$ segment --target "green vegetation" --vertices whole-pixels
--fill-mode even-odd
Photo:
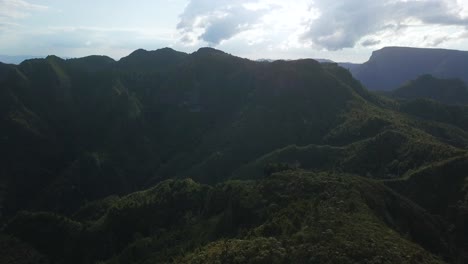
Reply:
[[[434,100],[446,104],[468,104],[468,88],[464,82],[458,79],[438,79],[430,75],[423,75],[413,81],[411,81],[399,88],[393,91],[392,95],[397,98],[406,99],[421,99],[421,98]]]
[[[399,101],[370,93],[346,70],[333,63],[321,64],[313,60],[254,62],[205,47],[190,55],[169,49],[153,51],[138,50],[118,62],[102,56],[65,60],[53,56],[27,61],[18,66],[0,65],[0,158],[0,245],[7,244],[0,260],[11,261],[27,251],[21,261],[28,263],[349,263],[467,263],[468,190],[467,165],[468,132],[466,107],[458,105],[449,106],[429,100]],[[441,80],[438,90],[447,83]]]
[[[84,224],[56,215],[45,213],[21,213],[7,225],[6,231],[35,246],[57,263],[92,263],[97,260],[109,259],[105,263],[315,263],[444,263],[440,259],[429,253],[414,242],[439,246],[434,248],[436,255],[446,255],[445,243],[449,243],[444,234],[444,226],[438,224],[436,219],[417,206],[378,183],[351,175],[322,173],[317,174],[296,170],[272,175],[262,180],[254,182],[228,182],[211,187],[198,184],[190,180],[176,181],[165,181],[146,191],[136,193],[114,200],[98,220]],[[47,239],[36,240],[47,235]]]

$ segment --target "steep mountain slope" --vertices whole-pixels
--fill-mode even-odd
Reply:
[[[357,67],[353,66],[349,68],[355,78],[361,81],[369,90],[390,90],[395,89],[403,85],[407,81],[416,79],[419,75],[430,74],[439,78],[458,78],[468,83],[468,75],[465,70],[468,66],[468,52],[464,51],[437,49],[429,49],[398,47],[387,47],[380,50],[374,51],[369,61]],[[348,67],[344,63],[343,67]]]
[[[452,223],[453,236],[452,240],[458,248],[462,249],[457,261],[461,263],[468,261],[468,230],[466,224],[468,221],[468,178],[466,172],[468,168],[468,156],[465,155],[427,166],[408,174],[405,178],[386,182],[386,184],[395,190],[409,198],[425,208],[432,214],[437,215],[443,215],[448,222]]]
[[[241,73],[227,83],[231,84],[240,83],[231,88],[228,84],[224,93],[229,89],[237,93],[230,96],[220,102],[227,102],[240,95],[239,101],[242,105],[235,106],[226,117],[230,118],[229,122],[219,129],[215,127],[201,144],[196,153],[187,156],[190,160],[176,160],[175,166],[181,168],[186,164],[189,171],[181,173],[202,180],[209,167],[214,169],[209,173],[216,178],[211,181],[225,177],[238,165],[248,161],[257,156],[268,152],[292,142],[303,144],[310,142],[319,143],[330,129],[340,123],[339,116],[348,103],[359,98],[353,89],[343,84],[333,75],[314,61],[297,61],[293,62],[276,62],[272,64],[266,64],[254,70],[255,76],[249,77]],[[198,73],[197,76],[207,76],[214,68],[207,71]],[[241,84],[241,81],[250,79],[250,83]],[[205,69],[196,64],[197,69]],[[240,91],[237,87],[241,87],[245,91]],[[184,80],[191,80],[188,75]]]
[[[57,196],[51,200],[60,200],[72,207],[75,202],[61,195],[78,196],[77,202],[84,198],[92,199],[116,192],[127,192],[132,190],[119,176],[119,169],[126,166],[138,171],[138,164],[127,164],[133,161],[124,158],[118,169],[109,160],[116,159],[129,154],[126,148],[130,147],[138,150],[131,154],[136,158],[144,157],[151,160],[153,156],[145,150],[146,143],[142,142],[144,130],[139,129],[140,122],[138,118],[140,112],[138,100],[131,95],[111,73],[87,73],[69,70],[66,62],[56,57],[49,57],[44,60],[35,60],[23,62],[2,86],[2,91],[9,96],[1,97],[6,101],[1,116],[10,129],[4,131],[6,139],[3,143],[2,152],[6,166],[3,177],[12,188],[7,189],[7,211],[9,205],[13,205],[12,211],[25,206],[33,206],[30,202],[39,203],[48,197],[47,192]],[[113,156],[109,159],[105,153],[99,152],[103,147]],[[131,180],[137,183],[139,175],[134,175]],[[86,188],[75,185],[75,181],[83,184]],[[9,204],[8,199],[13,199]]]
[[[400,111],[423,119],[430,120],[443,123],[451,124],[456,126],[468,132],[468,106],[462,105],[445,105],[441,103],[431,100],[423,99],[418,99],[402,102],[399,106]]]
[[[439,79],[429,75],[423,75],[414,80],[407,83],[403,86],[391,92],[393,97],[410,100],[413,99],[431,99],[446,104],[468,104],[468,87],[461,80],[455,79]]]
[[[0,61],[0,81],[4,81],[5,79],[6,78],[13,67],[11,65],[2,63]]]
[[[104,57],[89,57],[81,59],[63,60],[52,55],[44,59],[24,61],[1,87],[9,96],[3,97],[11,107],[2,111],[6,122],[19,123],[27,134],[12,130],[6,136],[14,139],[6,141],[2,151],[12,168],[5,172],[6,181],[13,186],[7,193],[7,204],[13,205],[11,211],[28,206],[64,210],[74,208],[83,202],[114,193],[123,193],[138,189],[151,178],[155,181],[176,176],[193,177],[203,182],[218,182],[227,178],[240,165],[276,149],[292,144],[321,143],[328,131],[343,121],[342,113],[351,105],[367,104],[361,96],[367,93],[360,87],[352,87],[347,84],[354,85],[350,76],[340,76],[336,66],[322,66],[313,60],[267,63],[259,63],[237,58],[213,49],[202,49],[191,55],[178,53],[168,48],[142,55],[146,51],[137,51],[118,63]],[[18,142],[26,142],[37,137],[33,152],[18,148]],[[146,67],[148,57],[155,61],[153,69]],[[31,167],[31,172],[14,171],[19,168]],[[27,164],[38,163],[39,168]],[[16,151],[22,156],[10,155]],[[35,159],[38,154],[45,160]],[[36,171],[43,171],[45,175],[39,175]],[[139,71],[143,67],[149,71]],[[40,137],[29,136],[35,133]]]
[[[219,182],[230,177],[238,168],[270,152],[293,144],[301,146],[324,144],[342,146],[374,137],[387,130],[396,130],[413,142],[417,136],[427,142],[435,141],[450,142],[456,147],[465,146],[468,141],[468,135],[463,131],[436,124],[417,123],[393,110],[390,103],[369,93],[345,70],[334,64],[320,64],[313,60],[281,61],[270,63],[252,62],[206,47],[190,55],[167,49],[150,52],[139,50],[118,62],[106,57],[93,56],[80,59],[63,60],[53,56],[42,59],[26,61],[19,65],[1,87],[5,94],[2,114],[11,128],[7,133],[2,152],[8,165],[3,178],[11,187],[7,194],[7,211],[27,207],[46,208],[63,211],[76,209],[83,202],[116,193],[121,194],[139,189],[149,182],[154,183],[172,177],[191,177],[199,181],[209,183]],[[386,170],[386,165],[378,163],[371,173]],[[444,150],[445,146],[435,144],[441,148],[434,153],[456,153]],[[401,175],[412,166],[404,166],[403,171],[391,173]],[[436,160],[448,158],[446,154],[441,154]]]

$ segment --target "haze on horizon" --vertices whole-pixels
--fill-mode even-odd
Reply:
[[[67,57],[80,57],[93,54],[106,55],[118,59],[139,48],[151,50],[167,47],[186,52],[192,52],[203,46],[210,46],[243,57],[252,59],[269,58],[274,59],[325,58],[337,61],[362,62],[368,59],[372,51],[387,46],[403,46],[468,50],[468,0],[347,0],[330,2],[325,0],[299,0],[293,1],[273,0],[142,0],[137,2],[120,0],[81,1],[57,0],[0,0],[0,55],[35,55],[42,56],[50,54]]]

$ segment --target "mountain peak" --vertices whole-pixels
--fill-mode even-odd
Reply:
[[[176,53],[179,52],[169,47],[163,47],[165,48],[161,48],[154,51],[155,52],[174,52]]]
[[[138,49],[129,54],[127,57],[138,55],[144,54],[148,52],[147,50],[143,49],[139,48],[141,49]]]
[[[176,64],[188,55],[185,53],[176,51],[171,48],[166,47],[166,48],[159,49],[152,51],[148,51],[143,49],[139,49],[133,52],[129,55],[120,59],[119,64],[123,67],[128,69],[130,68],[147,71],[147,70],[162,69],[165,67]]]
[[[168,47],[165,47],[163,48],[150,51],[143,49],[138,49],[133,52],[126,57],[125,57],[121,59],[132,57],[137,57],[152,56],[166,54],[177,54],[184,53],[180,52]]]
[[[63,59],[55,55],[48,55],[46,58],[47,61],[64,61]]]
[[[203,48],[199,48],[194,54],[207,54],[216,55],[214,54],[222,55],[226,55],[228,54],[224,52],[220,50],[219,50],[209,47],[201,47]]]
[[[72,65],[72,66],[88,72],[93,72],[107,69],[113,65],[114,65],[115,61],[115,60],[107,56],[97,55],[92,55],[90,56],[85,56],[87,57],[68,59],[66,60],[67,64]]]

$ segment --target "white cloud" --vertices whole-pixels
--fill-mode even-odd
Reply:
[[[202,43],[221,46],[222,42],[233,40],[239,41],[241,36],[247,46],[260,43],[272,49],[279,49],[283,50],[309,47],[314,49],[335,51],[359,45],[363,47],[374,47],[390,43],[389,38],[401,43],[412,37],[408,35],[409,28],[429,26],[436,31],[445,27],[458,27],[458,33],[465,30],[468,25],[468,0],[353,0],[339,1],[319,0],[297,0],[293,3],[282,0],[220,0],[216,1],[204,0],[190,0],[181,16],[177,27],[182,36],[183,42],[198,46]],[[425,46],[438,46],[454,39],[447,33],[425,39]]]
[[[17,29],[22,27],[18,22],[18,20],[26,18],[34,12],[37,12],[49,9],[45,6],[33,4],[22,0],[0,0],[0,35],[10,34],[14,34]]]
[[[219,0],[215,1],[207,0],[191,0],[185,8],[183,12],[180,16],[180,20],[177,27],[182,35],[182,41],[191,44],[195,44],[200,40],[213,45],[218,45],[223,41],[231,38],[242,32],[253,29],[260,23],[264,15],[276,8],[265,1],[237,0]]]
[[[26,1],[22,0],[0,0],[0,19],[5,19],[10,18],[15,19],[27,17],[29,15],[33,12],[38,11],[42,11],[47,9],[47,7],[42,5],[32,4]]]
[[[310,20],[307,31],[302,37],[303,40],[309,40],[320,47],[330,50],[337,50],[354,47],[358,41],[369,35],[382,33],[388,31],[396,32],[403,27],[407,27],[424,25],[441,26],[458,26],[463,27],[468,25],[468,19],[462,16],[462,6],[455,0],[384,0],[380,1],[370,0],[359,0],[337,1],[332,2],[324,0],[315,0],[314,7],[320,14],[319,18]]]

